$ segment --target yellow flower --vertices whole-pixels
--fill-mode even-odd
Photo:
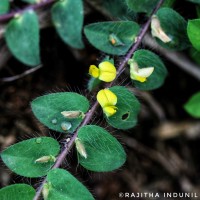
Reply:
[[[141,82],[143,82],[147,81],[147,78],[153,73],[154,69],[154,67],[148,67],[139,69],[138,65],[134,60],[130,59],[128,62],[130,65],[130,75],[131,79]]]
[[[97,95],[97,100],[101,106],[103,110],[103,111],[107,117],[109,117],[113,115],[117,112],[117,107],[115,106],[117,103],[117,96],[112,92],[108,89],[103,89],[99,91]]]
[[[95,78],[97,78],[101,80],[106,82],[110,82],[114,80],[116,77],[116,70],[115,66],[111,63],[107,61],[104,61],[99,64],[98,69],[95,65],[91,65],[89,69],[89,74]]]

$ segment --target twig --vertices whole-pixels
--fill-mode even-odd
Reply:
[[[21,74],[9,77],[2,78],[1,77],[0,82],[11,82],[21,78],[30,74],[36,71],[41,68],[42,68],[42,65],[39,65],[39,66],[32,68],[28,70],[27,70]]]
[[[159,52],[168,59],[176,65],[198,80],[200,80],[200,66],[192,62],[183,54],[178,52],[170,51],[162,47],[155,42],[150,35],[146,34],[144,38],[143,43]]]
[[[156,6],[148,20],[143,27],[140,32],[137,40],[133,46],[129,51],[125,57],[122,61],[117,71],[117,77],[119,77],[123,72],[128,61],[131,57],[134,52],[138,48],[142,41],[142,40],[146,33],[150,25],[151,21],[151,16],[157,12],[157,11],[164,1],[165,0],[160,0]],[[52,168],[54,169],[60,167],[60,166],[65,158],[72,147],[78,134],[79,129],[84,126],[88,124],[91,120],[94,115],[95,112],[99,106],[98,102],[96,101],[93,105],[89,111],[81,124],[77,129],[70,141],[64,150],[60,153],[55,164]],[[46,179],[44,179],[44,180],[36,194],[33,200],[39,200],[39,198],[41,194],[43,186],[46,181]],[[106,86],[110,87],[114,85],[114,81],[108,85]]]
[[[23,9],[17,11],[13,11],[11,12],[0,16],[0,22],[3,22],[8,20],[12,18],[17,14],[20,14],[24,12],[24,11],[31,10],[35,10],[46,6],[51,4],[55,2],[57,0],[43,0],[39,3],[27,6]]]

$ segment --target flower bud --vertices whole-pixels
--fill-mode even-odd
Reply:
[[[62,111],[61,114],[66,118],[74,119],[77,118],[81,117],[83,119],[85,115],[84,114],[82,111]]]
[[[76,148],[79,154],[86,159],[87,157],[87,153],[83,144],[79,138],[76,138],[75,142]]]
[[[50,155],[51,156],[43,156],[39,158],[36,160],[35,159],[35,163],[41,163],[54,162],[56,161],[56,158],[54,156]]]
[[[49,192],[52,186],[50,183],[45,183],[43,186],[42,193],[44,200],[47,200],[48,198]]]

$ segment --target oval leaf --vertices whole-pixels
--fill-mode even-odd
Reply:
[[[31,186],[24,184],[16,184],[12,185],[5,187],[0,190],[0,199],[3,200],[33,200],[34,197],[36,192],[35,191]]]
[[[69,172],[62,169],[54,169],[47,173],[47,196],[46,200],[72,200],[76,199],[87,200],[94,200],[93,196],[91,194],[83,184],[79,182],[76,178],[69,173]]]
[[[196,118],[200,118],[200,92],[199,92],[195,94],[194,94],[184,106],[184,109],[192,116]]]
[[[52,19],[58,33],[64,42],[71,46],[75,48],[79,48],[80,49],[84,47],[84,45],[82,41],[82,36],[83,16],[83,9],[82,0],[75,0],[77,1],[71,0],[63,0],[56,3],[55,3],[51,11],[52,15]]]
[[[189,20],[187,28],[187,32],[189,39],[195,49],[196,48],[199,52],[200,50],[200,36],[199,38],[200,34],[200,19],[195,19],[193,20]]]
[[[155,7],[158,1],[159,0],[138,0],[140,1],[136,0],[126,0],[128,7],[135,12],[138,12],[151,13]]]
[[[36,66],[41,63],[40,62],[39,49],[39,29],[38,20],[37,16],[34,11],[30,10],[25,12],[21,15],[16,17],[10,21],[6,29],[5,37],[6,39],[7,44],[10,50],[15,57],[23,63],[30,66]]]
[[[78,158],[81,165],[85,168],[92,171],[101,172],[111,171],[116,169],[122,166],[124,163],[126,159],[126,155],[123,148],[119,142],[103,128],[93,125],[88,125],[79,129],[78,133],[78,137],[85,148],[87,156],[87,158],[85,158],[78,153]]]
[[[125,87],[119,86],[115,86],[110,88],[109,88],[117,97],[117,102],[116,106],[118,109],[116,113],[112,116],[110,117],[106,117],[107,122],[112,126],[116,128],[125,130],[128,129],[132,128],[136,125],[137,121],[137,116],[140,110],[140,104],[136,97],[127,89]]]
[[[0,15],[3,14],[7,13],[9,11],[10,5],[9,0],[1,0],[0,3]]]
[[[134,85],[138,88],[142,90],[151,90],[156,89],[163,85],[164,82],[167,75],[167,70],[165,67],[165,66],[159,57],[155,54],[150,51],[146,50],[139,50],[135,52],[132,58],[137,63],[140,68],[150,67],[154,67],[154,71],[153,72],[147,79],[148,80],[142,83],[137,81],[133,81]]]
[[[66,111],[81,111],[84,113],[88,111],[89,107],[89,103],[87,99],[83,96],[76,93],[68,92],[62,92],[60,93],[55,93],[47,95],[42,96],[37,98],[31,103],[32,111],[39,121],[49,128],[56,131],[66,133],[66,132],[73,133],[82,121],[82,118],[80,117],[73,119],[68,119],[64,117],[61,113],[61,112]],[[67,123],[72,125],[70,126],[68,130],[64,130],[63,125],[63,124]]]
[[[90,43],[96,48],[106,53],[116,55],[124,55],[135,41],[135,39],[139,32],[139,26],[137,23],[129,21],[122,21],[118,22],[102,22],[90,24],[86,26],[85,25],[84,32],[85,34]]]
[[[166,43],[162,42],[160,39],[156,38],[155,38],[158,43],[165,48],[173,50],[179,50],[177,51],[183,50],[189,47],[190,45],[187,35],[187,23],[185,19],[178,13],[172,9],[170,8],[160,8],[156,14],[160,22],[161,27],[165,33],[170,39],[171,37],[171,41]]]
[[[54,163],[55,162],[48,162],[44,163],[34,162],[38,159],[44,156],[54,156],[54,158],[58,154],[60,149],[59,144],[57,141],[52,138],[48,137],[38,137],[40,138],[35,138],[23,141],[13,145],[4,150],[1,154],[2,159],[8,168],[17,174],[18,174],[22,176],[29,177],[40,177],[46,175],[47,173]]]

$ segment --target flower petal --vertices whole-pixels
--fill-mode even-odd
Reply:
[[[117,96],[112,92],[108,89],[102,89],[104,90],[100,90],[97,95],[97,100],[101,106],[101,107],[105,108],[104,107],[116,105],[117,101]]]
[[[145,68],[142,68],[138,70],[138,74],[139,76],[147,78],[148,77],[153,73],[154,69],[154,67],[149,67]]]
[[[115,106],[106,106],[108,107],[104,107],[103,110],[103,111],[107,117],[109,117],[113,115],[117,112],[117,107]]]
[[[100,73],[98,68],[94,65],[90,65],[89,72],[90,75],[95,78],[98,78]]]
[[[115,66],[111,63],[107,61],[105,61],[99,64],[99,68],[100,72],[99,79],[106,82],[110,82],[114,80],[116,77],[116,70]]]
[[[131,79],[141,82],[145,82],[147,80],[146,77],[142,77],[135,73],[136,74],[132,73],[131,75]]]

